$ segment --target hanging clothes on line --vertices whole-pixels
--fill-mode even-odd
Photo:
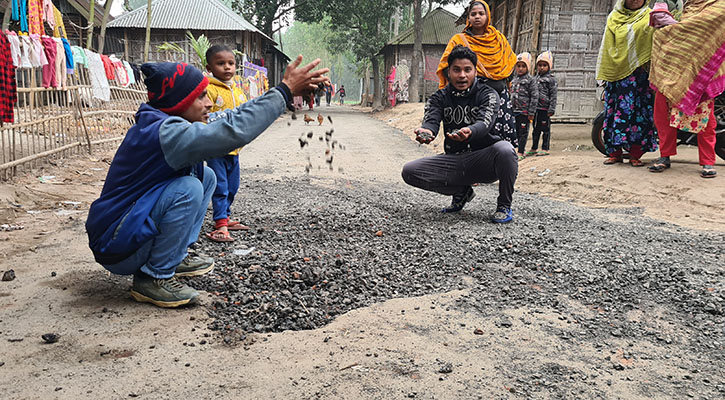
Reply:
[[[34,52],[33,45],[30,39],[27,35],[18,35],[19,41],[20,41],[21,55],[20,60],[21,64],[21,68],[33,68],[33,65],[31,61],[32,58],[31,55]]]
[[[55,15],[53,11],[54,6],[51,0],[43,0],[42,4],[42,8],[43,18],[48,25],[51,29],[55,29]]]
[[[30,49],[29,48],[30,62],[33,67],[42,67],[48,64],[48,61],[42,44],[39,35],[29,35]]]
[[[16,33],[11,31],[6,30],[5,33],[8,41],[9,41],[11,49],[11,54],[14,66],[17,68],[21,68],[21,55],[20,42],[18,37]]]
[[[103,63],[100,55],[87,49],[83,49],[87,59],[87,66],[91,80],[91,82],[93,97],[105,101],[110,101],[110,87],[106,75]]]
[[[55,70],[56,78],[57,82],[55,87],[59,89],[64,89],[68,86],[66,85],[67,77],[67,72],[66,55],[64,47],[62,42],[60,38],[52,38],[56,45],[56,51]]]
[[[28,0],[28,26],[29,24],[28,32],[31,34],[44,35],[45,31],[43,23],[43,13],[42,4],[41,0]]]
[[[113,65],[116,78],[116,81],[123,87],[128,87],[130,83],[129,82],[129,78],[125,68],[123,64],[115,55],[112,55],[109,57]]]
[[[67,35],[63,20],[63,17],[59,10],[53,4],[53,13],[55,22],[55,26],[53,28],[53,37],[62,37],[67,39]]]
[[[14,21],[20,21],[20,32],[28,32],[28,21],[27,0],[12,0],[12,4],[11,19]]]
[[[48,62],[42,67],[42,85],[44,88],[57,87],[58,85],[56,73],[56,67],[57,47],[55,42],[52,38],[45,36],[40,38],[43,45],[44,52]]]
[[[11,45],[6,35],[0,31],[0,121],[3,123],[14,123],[14,106],[17,101],[17,89],[15,77],[15,67],[12,56]]]
[[[84,49],[78,46],[71,46],[73,57],[74,62],[77,64],[83,65],[87,67],[88,63],[86,54]]]
[[[60,38],[63,45],[66,58],[66,66],[67,74],[71,75],[74,74],[75,70],[74,54],[68,41],[66,38]]]
[[[131,66],[128,62],[124,60],[123,63],[124,67],[126,70],[129,81],[129,85],[137,83],[136,82],[135,75],[133,70]]]
[[[110,58],[109,56],[104,55],[100,55],[104,68],[106,76],[108,80],[114,80],[115,78],[115,73],[113,63]]]

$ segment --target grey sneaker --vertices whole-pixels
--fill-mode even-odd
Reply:
[[[176,268],[175,276],[184,277],[203,275],[211,271],[214,266],[214,262],[213,258],[209,257],[187,255],[181,263]]]
[[[186,285],[181,283],[173,277],[166,279],[158,279],[142,274],[134,276],[131,294],[134,299],[139,302],[148,302],[160,307],[171,308],[189,304],[194,304],[198,301],[199,293],[194,289]]]

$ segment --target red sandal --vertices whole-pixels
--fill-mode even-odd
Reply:
[[[227,227],[228,231],[245,231],[250,229],[249,227],[237,221],[229,221]]]
[[[231,237],[230,233],[227,231],[215,230],[211,232],[206,234],[206,237],[211,241],[223,243],[224,242],[231,242],[235,241],[235,239]]]

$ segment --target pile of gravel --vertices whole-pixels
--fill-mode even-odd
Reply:
[[[213,274],[193,279],[191,285],[217,295],[209,314],[216,318],[211,328],[268,332],[320,328],[338,314],[392,298],[422,295],[467,287],[463,277],[474,278],[473,295],[461,300],[461,307],[474,308],[485,314],[519,306],[563,308],[558,299],[562,294],[601,311],[593,318],[582,321],[582,339],[592,338],[604,332],[663,341],[669,338],[627,322],[623,315],[644,303],[665,306],[671,311],[673,320],[683,321],[692,328],[690,342],[695,347],[722,352],[723,334],[725,234],[695,232],[641,217],[636,209],[599,212],[530,195],[515,195],[515,223],[501,226],[487,222],[495,200],[495,184],[478,187],[479,196],[459,215],[442,215],[436,211],[448,201],[446,197],[393,185],[372,185],[355,182],[349,189],[310,184],[308,177],[270,181],[249,181],[232,207],[253,230],[239,235],[236,243],[219,244],[200,239],[197,247],[203,252],[215,257],[217,266]],[[253,245],[256,249],[247,255],[234,255],[235,249]]]

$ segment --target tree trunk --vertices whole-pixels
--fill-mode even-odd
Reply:
[[[11,15],[12,6],[12,2],[8,0],[7,5],[4,14],[2,24],[2,29],[3,31],[8,29]]]
[[[414,44],[413,49],[412,64],[410,68],[409,93],[409,102],[416,103],[420,101],[419,93],[420,75],[420,68],[422,48],[422,23],[421,0],[414,0],[413,4],[414,20]]]
[[[88,49],[92,49],[92,39],[94,27],[95,9],[95,0],[90,0],[89,11],[89,18],[88,22],[89,28],[88,29],[86,48]]]
[[[373,110],[376,111],[383,109],[381,101],[380,74],[380,70],[379,61],[377,56],[372,56],[371,60],[373,72]]]
[[[106,0],[105,8],[104,11],[104,15],[102,21],[98,47],[98,53],[103,54],[105,43],[105,39],[106,27],[111,7],[114,1],[110,0]]]
[[[150,40],[152,9],[151,11],[151,6],[152,0],[148,0],[147,7],[147,18],[146,31],[144,49],[144,62],[149,62],[149,52]]]

